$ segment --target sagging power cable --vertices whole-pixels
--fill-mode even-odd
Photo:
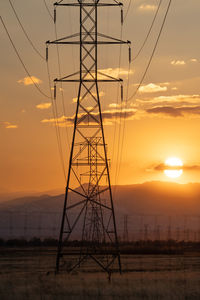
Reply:
[[[33,79],[25,64],[20,55],[12,39],[10,34],[9,33],[7,28],[1,16],[0,15],[0,19],[7,35],[14,50],[17,56],[25,71],[29,78],[32,82],[35,87],[41,94],[47,98],[51,99],[51,97],[43,92],[37,84]]]
[[[20,55],[17,49],[16,48],[14,43],[3,20],[1,16],[0,15],[0,19],[6,32],[11,44],[12,45],[15,52],[25,71],[32,82],[36,88],[41,94],[47,98],[51,99],[53,115],[55,121],[55,125],[57,140],[58,147],[61,163],[64,175],[65,179],[66,178],[64,162],[63,157],[61,142],[61,139],[58,122],[58,116],[56,112],[57,110],[55,109],[53,99],[51,90],[50,77],[49,68],[47,63],[47,69],[49,80],[49,82],[50,96],[46,95],[39,87],[35,82],[29,72]]]
[[[128,98],[128,101],[135,97],[143,82],[148,71],[150,66],[156,50],[164,27],[169,10],[172,2],[172,0],[169,0],[169,1],[164,17],[159,33],[157,38],[152,52],[147,65],[140,81],[135,92]]]
[[[43,0],[43,2],[50,17],[54,22],[54,18],[50,11],[46,2],[46,0]]]
[[[12,1],[10,0],[8,0],[15,16],[24,34],[32,47],[35,52],[39,55],[41,59],[45,60],[45,58],[36,47],[33,43],[28,34],[27,33],[27,32],[22,24],[22,23],[18,15],[14,6],[13,5]]]
[[[124,16],[124,22],[127,17],[132,4],[133,4],[134,0],[129,0],[128,6]]]
[[[58,114],[57,110],[56,101],[53,100],[52,91],[51,82],[49,66],[48,61],[47,62],[47,71],[48,75],[49,89],[51,97],[52,111],[53,115],[54,123],[56,134],[58,150],[60,158],[61,165],[63,173],[65,179],[66,181],[66,176],[65,165],[64,160],[62,147],[61,138],[60,130],[58,120]]]
[[[146,42],[147,42],[150,35],[155,22],[160,8],[162,3],[162,0],[160,0],[156,11],[153,19],[148,31],[146,36],[140,48],[137,53],[133,58],[132,61],[135,61],[139,56],[146,44]]]

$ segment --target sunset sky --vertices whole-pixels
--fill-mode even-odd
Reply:
[[[200,62],[199,18],[200,1],[196,0],[185,1],[181,0],[173,0],[154,58],[146,77],[136,96],[126,102],[128,75],[129,79],[128,98],[134,93],[143,74],[154,46],[169,0],[163,0],[153,29],[144,48],[136,60],[132,62],[128,73],[128,49],[126,45],[122,46],[120,68],[119,64],[120,46],[99,46],[99,69],[113,76],[118,76],[124,79],[124,100],[121,104],[118,84],[100,85],[100,93],[105,126],[105,133],[108,146],[108,155],[111,159],[111,184],[131,184],[154,180],[173,181],[180,183],[200,182],[200,76],[199,72]],[[4,29],[1,23],[0,31],[1,39],[1,54],[0,59],[1,87],[0,100],[1,104],[0,129],[1,134],[0,159],[0,192],[31,191],[43,191],[65,187],[65,182],[58,151],[51,104],[51,100],[38,92],[25,72],[15,53]],[[46,62],[35,52],[22,31],[8,1],[1,1],[0,5],[1,15],[17,49],[32,78],[43,92],[50,96]],[[39,52],[45,57],[45,41],[56,39],[55,35],[54,24],[42,0],[12,0],[15,9],[30,39]],[[137,54],[147,34],[159,2],[158,0],[132,0],[128,14],[126,14],[129,1],[123,1],[125,19],[123,27],[122,39],[132,41],[132,58]],[[63,114],[61,95],[61,91],[58,91],[57,103],[65,166],[66,171],[68,167],[69,152],[72,130],[72,122],[76,107],[77,85],[63,84],[63,88],[66,115]],[[59,8],[57,14],[57,27],[58,37],[70,35],[79,30],[78,8]],[[101,8],[99,12],[99,31],[120,39],[120,8]],[[79,46],[60,46],[61,74],[64,76],[79,70]],[[173,180],[166,176],[162,167],[167,158],[176,156],[183,161],[183,174],[179,177]],[[56,47],[52,45],[49,49],[49,63],[51,80],[59,76]],[[49,9],[52,14],[54,1],[46,0]],[[124,112],[120,120],[120,111]]]

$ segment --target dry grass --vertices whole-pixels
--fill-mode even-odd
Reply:
[[[105,274],[100,272],[90,273],[77,272],[71,275],[65,274],[55,275],[52,271],[47,277],[46,272],[53,269],[55,262],[55,255],[49,255],[41,254],[39,250],[28,253],[19,253],[15,251],[1,255],[0,262],[1,266],[0,273],[0,299],[3,300],[17,299],[21,300],[32,299],[36,300],[39,299],[49,300],[58,299],[77,300],[81,299],[85,300],[90,299],[94,300],[103,299],[121,299],[125,300],[132,299],[196,299],[200,299],[200,256],[153,256],[126,256],[122,257],[124,271],[125,270],[129,271],[120,276],[119,274],[113,274],[110,284]]]

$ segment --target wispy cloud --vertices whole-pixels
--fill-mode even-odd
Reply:
[[[104,124],[107,125],[111,124],[121,118],[129,119],[133,118],[136,112],[136,110],[132,108],[128,108],[130,109],[126,109],[118,110],[120,109],[111,110],[107,110],[102,112],[102,116]],[[74,120],[75,116],[71,116],[67,117],[63,115],[63,116],[60,117],[56,119],[54,118],[48,119],[44,119],[40,122],[43,123],[50,123],[55,125],[61,127],[71,126],[74,122]],[[83,124],[87,124],[88,122],[92,123],[96,124],[95,123],[99,122],[99,113],[95,113],[93,112],[89,115],[83,114],[79,114],[78,116],[78,120]]]
[[[159,106],[157,107],[151,108],[146,110],[147,113],[154,114],[159,114],[166,115],[172,117],[183,117],[186,115],[200,115],[200,106],[189,106],[185,107],[185,106],[180,107],[164,106]]]
[[[168,115],[174,117],[182,116],[182,113],[179,111],[180,110],[173,107],[169,106],[162,107],[160,106],[158,107],[151,108],[146,110],[147,113],[154,114],[161,114]]]
[[[124,102],[120,103],[113,103],[109,104],[109,108],[118,108],[122,106],[121,104]]]
[[[12,125],[8,125],[4,128],[9,129],[14,129],[18,128],[18,125],[14,125],[10,124]]]
[[[19,83],[21,83],[25,85],[25,86],[32,85],[35,83],[37,84],[41,84],[42,82],[40,79],[34,76],[31,76],[31,79],[30,77],[26,77],[17,81]]]
[[[190,62],[195,62],[199,61],[195,58],[192,58],[191,60],[190,58]]]
[[[167,87],[165,86],[161,86],[157,84],[151,83],[149,83],[149,84],[141,86],[139,89],[139,92],[144,93],[153,93],[167,91]]]
[[[0,126],[4,127],[6,129],[14,129],[18,128],[18,125],[14,124],[11,123],[6,121],[7,122],[0,122]]]
[[[181,169],[185,171],[198,171],[200,170],[200,166],[199,164],[193,165],[174,166],[170,166],[163,164],[165,163],[160,163],[155,165],[154,165],[149,168],[148,169],[148,170],[155,171],[173,170],[177,170]]]
[[[128,71],[130,70],[123,68],[109,68],[105,69],[100,69],[99,72],[102,73],[107,74],[105,75],[111,76],[115,78],[117,78],[119,76],[128,76],[128,74],[133,74],[133,70]],[[100,74],[98,75],[98,79],[103,79],[106,77]]]
[[[151,11],[155,11],[157,8],[157,6],[155,5],[145,4],[140,5],[138,8],[140,11],[149,11],[147,12]]]
[[[181,66],[186,65],[186,62],[183,60],[173,60],[172,62],[171,60],[171,65],[176,66]]]
[[[179,94],[179,95],[161,96],[145,99],[137,99],[137,101],[145,103],[153,104],[168,103],[171,105],[175,104],[179,104],[185,105],[186,102],[189,105],[193,104],[197,104],[200,103],[200,95],[196,94],[192,95],[185,95]]]
[[[41,109],[39,110],[44,110],[50,108],[52,104],[49,102],[45,102],[47,103],[41,103],[37,105],[36,104],[36,108]]]

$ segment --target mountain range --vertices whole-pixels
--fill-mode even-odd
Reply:
[[[156,225],[165,228],[166,232],[170,224],[174,229],[187,227],[193,230],[197,230],[200,225],[200,183],[179,184],[170,182],[148,182],[141,184],[112,186],[117,223],[122,236],[124,228],[124,216],[128,215],[128,226],[131,231],[144,229],[148,225],[149,229],[154,230]],[[0,204],[0,234],[4,233],[8,235],[16,234],[21,236],[32,228],[32,235],[40,234],[43,230],[43,235],[55,233],[59,230],[64,198],[64,194],[54,195],[43,194],[39,196],[25,196],[6,201],[3,198]],[[46,227],[46,234],[44,231]]]

